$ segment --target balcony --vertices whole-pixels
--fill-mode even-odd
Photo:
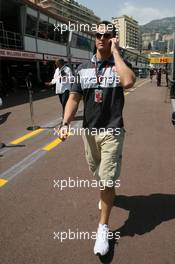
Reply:
[[[0,48],[6,48],[18,50],[23,50],[23,43],[21,34],[15,32],[3,30],[4,29],[0,29]]]

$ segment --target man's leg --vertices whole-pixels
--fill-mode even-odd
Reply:
[[[89,170],[91,171],[95,178],[96,179],[98,179],[98,173],[101,157],[100,149],[97,144],[95,138],[95,136],[85,134],[82,138],[83,138],[84,146],[85,150],[85,154],[86,160],[89,166]]]
[[[101,205],[101,215],[99,225],[97,231],[97,237],[94,248],[94,253],[97,254],[105,255],[109,250],[109,230],[108,223],[111,210],[111,209],[113,205],[115,194],[115,188],[113,187],[105,187],[105,189],[100,191]]]
[[[110,213],[111,212],[111,208],[112,208],[115,196],[115,188],[113,187],[105,187],[105,189],[100,191],[101,208],[101,212],[100,219],[99,223],[101,224],[105,224],[108,225]]]
[[[109,218],[113,204],[115,195],[115,180],[119,177],[121,165],[122,150],[124,137],[124,131],[122,128],[120,136],[108,135],[103,138],[101,142],[101,161],[99,169],[99,173],[100,179],[103,185],[100,191],[101,207],[101,212],[99,226],[97,232],[97,239],[94,248],[94,254],[100,253],[98,254],[105,255],[109,250],[109,245],[108,236],[109,228],[108,226]]]

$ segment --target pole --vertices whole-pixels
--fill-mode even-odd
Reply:
[[[67,45],[67,54],[68,64],[71,68],[71,50],[70,46],[71,46],[72,35],[72,31],[69,31],[69,33]]]
[[[174,33],[174,40],[173,51],[173,55],[172,70],[172,78],[171,85],[170,96],[172,104],[172,123],[175,127],[175,31]]]
[[[5,147],[6,145],[2,142],[0,142],[0,149]],[[3,105],[3,102],[1,96],[0,98],[0,107],[4,106]]]
[[[174,80],[175,82],[175,31],[173,34],[174,39],[173,48],[173,56],[172,69],[172,80]]]
[[[38,126],[34,125],[34,117],[33,102],[33,98],[32,94],[33,94],[32,88],[32,84],[29,74],[26,80],[26,85],[28,89],[29,93],[29,98],[30,112],[31,126],[27,127],[27,130],[31,130],[32,131],[36,130],[40,128],[40,126]]]

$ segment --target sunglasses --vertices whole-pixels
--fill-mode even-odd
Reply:
[[[96,33],[96,35],[95,35],[97,39],[101,39],[103,35],[104,40],[105,39],[108,39],[112,38],[112,34],[110,33]]]

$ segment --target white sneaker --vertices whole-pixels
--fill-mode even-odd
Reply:
[[[94,248],[94,254],[97,255],[95,254],[100,254],[101,256],[106,255],[109,250],[108,234],[109,230],[108,225],[104,224],[99,224],[99,226],[97,230],[96,240]]]

